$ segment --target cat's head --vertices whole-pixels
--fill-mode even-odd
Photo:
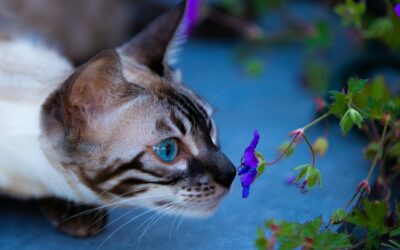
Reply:
[[[213,212],[222,198],[228,191],[235,175],[235,168],[218,146],[216,127],[212,119],[212,110],[207,104],[185,86],[170,67],[169,59],[175,44],[181,35],[186,6],[182,4],[170,12],[160,17],[132,40],[118,49],[104,51],[79,68],[47,99],[42,110],[42,146],[48,159],[66,176],[77,193],[86,199],[91,197],[106,204],[134,205],[200,216]]]

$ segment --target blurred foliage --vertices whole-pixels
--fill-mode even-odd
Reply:
[[[372,80],[353,78],[349,79],[345,88],[341,91],[331,91],[332,104],[324,106],[326,113],[304,127],[291,133],[296,136],[291,142],[284,142],[278,150],[285,156],[290,156],[293,152],[292,143],[297,141],[296,137],[302,137],[312,149],[313,164],[303,164],[293,169],[298,172],[295,182],[302,192],[311,189],[316,185],[322,186],[322,180],[320,171],[315,165],[315,154],[323,155],[329,146],[326,138],[322,137],[317,138],[312,147],[304,132],[309,128],[315,125],[331,114],[337,117],[340,121],[340,125],[343,135],[347,134],[353,127],[364,130],[369,128],[368,124],[382,125],[383,129],[376,139],[369,144],[365,151],[366,157],[372,161],[368,176],[360,182],[355,193],[344,209],[340,209],[333,212],[326,226],[322,228],[322,221],[320,217],[304,224],[285,221],[280,223],[270,220],[266,222],[267,235],[261,227],[257,230],[256,248],[261,249],[339,249],[358,246],[363,246],[367,249],[378,249],[382,246],[396,248],[397,240],[400,236],[400,203],[391,211],[386,200],[370,201],[363,194],[369,195],[371,191],[368,180],[379,162],[390,157],[398,164],[400,160],[400,96],[392,94],[383,77],[379,76]],[[365,240],[352,244],[351,231],[344,233],[333,232],[328,228],[341,225],[350,226],[363,231]],[[346,210],[359,194],[359,198],[353,211],[349,213]]]
[[[286,1],[284,0],[267,0],[269,1],[263,0],[220,0],[220,2],[227,12],[235,16],[244,17],[248,14],[252,14],[256,16],[256,17],[260,17],[270,10],[278,8],[284,5]]]
[[[362,249],[379,249],[383,247],[394,249],[400,249],[400,213],[398,204],[395,209],[391,209],[385,199],[389,198],[382,193],[378,195],[383,200],[371,201],[366,200],[370,190],[368,181],[376,166],[380,164],[380,179],[385,181],[384,185],[389,187],[390,181],[400,174],[400,94],[392,91],[382,75],[369,80],[356,78],[349,79],[342,89],[330,90],[331,103],[322,110],[338,118],[343,135],[355,128],[366,133],[371,140],[364,152],[366,158],[372,161],[370,172],[365,180],[361,182],[349,204],[359,195],[354,211],[348,212],[344,209],[336,210],[324,227],[320,216],[307,223],[266,221],[265,228],[259,228],[257,232],[256,248],[261,249],[337,249],[349,247],[358,247]],[[277,34],[266,31],[267,36],[257,37],[256,41],[249,39],[246,44],[248,51],[242,62],[246,72],[253,77],[261,75],[265,69],[262,57],[264,50],[272,44],[281,44],[285,41],[299,43],[305,47],[303,82],[315,95],[324,96],[328,93],[330,80],[337,79],[336,72],[332,69],[331,60],[337,47],[335,36],[339,33],[347,35],[349,46],[360,48],[362,53],[384,52],[395,57],[400,50],[400,17],[395,14],[394,7],[398,0],[384,0],[380,1],[383,12],[373,8],[372,0],[341,0],[331,2],[331,12],[313,22],[304,21],[290,14],[288,1],[242,0],[221,0],[227,12],[242,19],[259,24],[262,17],[274,9],[287,30]],[[313,187],[318,184],[322,185],[320,172],[315,166],[315,157],[312,164],[304,164],[295,168],[298,172],[296,182],[302,190]],[[350,226],[365,232],[364,239],[357,242],[351,235],[351,231],[344,233],[331,231],[332,227],[346,227]],[[312,146],[314,154],[324,155],[328,147],[328,141],[322,137],[316,140]],[[278,149],[285,158],[293,154],[296,146],[289,141],[285,141]],[[343,27],[338,30],[326,16],[337,15]],[[381,62],[375,61],[376,66]],[[394,171],[385,171],[390,168]]]
[[[355,2],[354,0],[347,0],[343,3],[339,3],[335,8],[335,12],[339,15],[341,16],[343,25],[346,27],[352,25],[357,26],[355,27],[361,28],[362,24],[362,17],[364,14],[366,10],[366,6],[364,1]]]
[[[267,237],[262,228],[258,229],[256,244],[257,249],[261,250],[278,248],[284,250],[296,249],[303,248],[301,249],[330,250],[345,248],[351,246],[350,238],[347,234],[333,232],[329,230],[324,230],[322,224],[322,217],[318,217],[304,224],[293,222],[283,221],[279,223],[274,220],[265,221],[265,226],[270,232],[271,237]]]
[[[299,249],[328,250],[343,249],[352,247],[352,235],[346,232],[335,232],[330,230],[328,226],[323,226],[323,222],[320,216],[308,222],[302,223],[285,221],[277,222],[272,219],[265,222],[266,231],[262,228],[258,228],[257,233],[257,238],[255,242],[256,248],[260,250],[271,249],[279,249],[284,250]],[[400,204],[397,205],[397,211],[389,209],[385,201],[377,201],[364,199],[360,208],[356,208],[351,214],[342,209],[333,212],[328,223],[334,225],[346,222],[348,226],[352,226],[365,232],[366,237],[365,246],[361,249],[369,249],[367,250],[379,249],[383,246],[390,247],[397,250],[398,243],[394,239],[400,235],[399,208]]]
[[[249,58],[248,58],[244,61],[245,69],[245,70],[248,75],[256,77],[260,75],[264,72],[264,66],[265,68],[264,62],[260,59],[253,57]]]

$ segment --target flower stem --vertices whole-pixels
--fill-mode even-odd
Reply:
[[[366,178],[367,182],[370,179],[373,173],[378,161],[382,156],[384,144],[386,136],[389,120],[386,120],[384,126],[383,131],[380,139],[378,151],[377,152],[374,159],[368,174]]]
[[[312,167],[314,167],[315,169],[316,157],[315,152],[313,147],[308,139],[304,133],[302,136],[303,138],[306,142],[311,152],[312,156]]]
[[[284,158],[284,157],[296,141],[296,135],[291,141],[289,144],[274,161],[270,162],[266,162],[266,166],[270,166],[274,165]],[[302,128],[304,131],[310,128],[320,122],[332,114],[329,112],[328,112],[314,120]],[[315,153],[310,143],[306,137],[305,139],[313,155],[313,167],[315,164]],[[304,139],[304,135],[303,133],[303,137]]]
[[[387,130],[390,119],[387,119],[385,122],[382,134],[380,139],[379,146],[378,150],[372,163],[370,169],[366,178],[364,179],[368,182],[371,177],[378,162],[378,161],[382,156],[383,149],[385,141]],[[362,191],[360,197],[361,198],[365,191],[363,190],[365,189],[357,189],[355,193],[354,193],[352,197],[347,203],[344,209],[346,210],[353,202],[359,193]],[[359,202],[360,201],[356,202],[359,203]]]
[[[266,166],[270,166],[274,165],[279,162],[279,161],[283,159],[283,158],[287,153],[293,145],[295,142],[296,138],[294,136],[292,140],[289,144],[285,149],[286,150],[283,150],[277,158],[271,162],[265,162]]]
[[[332,114],[329,112],[328,112],[324,114],[308,124],[303,127],[302,129],[305,131],[311,127],[315,125],[320,122]]]

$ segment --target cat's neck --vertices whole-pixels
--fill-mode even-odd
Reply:
[[[53,51],[24,41],[6,42],[0,42],[0,54],[4,55],[0,61],[0,181],[0,193],[19,198],[37,198],[55,196],[76,201],[82,199],[78,191],[79,187],[73,180],[69,180],[64,173],[48,161],[43,152],[39,141],[40,131],[40,118],[41,106],[51,91],[59,85],[72,70],[71,65],[62,57]]]
[[[49,196],[58,196],[70,199],[73,199],[75,195],[71,190],[67,181],[46,159],[40,147],[39,140],[39,123],[40,105],[32,105],[32,103],[19,103],[0,100],[0,117],[4,118],[0,125],[0,190],[4,194],[20,198],[37,198]]]

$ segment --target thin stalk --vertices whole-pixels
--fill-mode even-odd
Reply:
[[[389,118],[386,122],[385,120],[384,128],[380,139],[378,152],[377,152],[371,165],[370,169],[366,178],[364,179],[368,182],[371,177],[378,162],[378,161],[382,156],[383,149],[385,141],[387,130],[389,122]],[[356,192],[355,192],[350,200],[346,204],[344,209],[346,210],[353,202],[359,193],[362,191],[359,199],[357,202],[357,206],[360,201],[365,191],[365,190],[358,188],[357,188]]]
[[[287,147],[286,146],[285,150],[280,153],[280,154],[274,161],[270,162],[265,162],[266,166],[270,166],[274,165],[284,158],[284,157],[293,145],[294,145],[295,141],[295,137],[294,137]]]
[[[284,158],[284,157],[296,141],[296,137],[295,135],[287,147],[281,153],[276,159],[270,162],[266,162],[266,166],[270,166],[274,165]],[[303,127],[302,126],[303,131],[305,131],[323,120],[332,114],[329,112],[328,112],[314,120]],[[315,164],[315,152],[314,152],[310,143],[307,138],[305,140],[310,148],[313,155],[313,167]],[[303,137],[304,139],[304,134]]]
[[[331,114],[332,113],[328,112],[323,115],[319,117],[305,126],[303,128],[304,131],[308,129],[316,124],[320,122],[331,115]]]
[[[382,156],[384,144],[386,136],[388,125],[389,121],[385,121],[384,128],[381,137],[379,145],[379,148],[377,154],[376,154],[370,169],[368,174],[366,178],[367,182],[370,179],[373,173],[378,161]]]
[[[315,152],[310,142],[304,133],[302,136],[303,138],[306,142],[311,152],[312,156],[312,167],[314,167],[315,169],[316,157]]]

